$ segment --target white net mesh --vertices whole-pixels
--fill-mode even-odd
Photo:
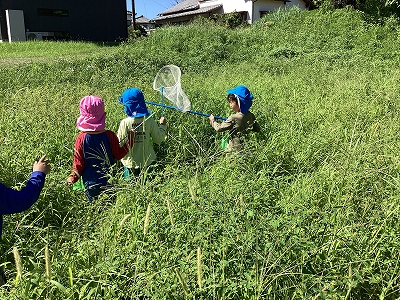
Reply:
[[[162,92],[165,97],[172,102],[174,106],[186,112],[191,110],[191,104],[188,98],[182,89],[180,82],[181,72],[180,68],[174,65],[166,65],[160,69],[155,78],[153,84],[153,89]]]

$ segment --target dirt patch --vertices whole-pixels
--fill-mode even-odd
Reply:
[[[49,58],[43,57],[15,57],[13,58],[1,58],[0,61],[0,66],[15,66],[32,63],[35,62],[48,62],[49,60]]]

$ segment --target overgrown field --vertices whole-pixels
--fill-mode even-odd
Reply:
[[[282,11],[270,14],[256,24],[232,30],[199,19],[193,25],[159,29],[148,37],[130,43],[112,46],[81,43],[4,43],[0,45],[0,109],[1,123],[0,180],[9,186],[20,188],[26,182],[34,160],[45,153],[51,161],[52,167],[39,201],[27,212],[5,216],[0,256],[8,278],[8,285],[0,289],[0,299],[349,299],[398,299],[400,295],[399,237],[400,227],[400,138],[400,28],[398,19],[389,19],[379,25],[368,23],[360,12],[345,9],[333,11]],[[119,163],[114,198],[104,197],[90,205],[83,194],[72,190],[64,183],[72,165],[72,148],[78,132],[75,125],[79,112],[78,103],[83,96],[93,93],[103,98],[106,105],[108,129],[116,131],[125,114],[117,98],[126,87],[139,87],[149,101],[160,102],[160,93],[151,89],[156,72],[166,64],[177,64],[182,70],[181,84],[192,104],[192,110],[223,116],[231,114],[226,98],[226,90],[240,84],[248,86],[255,96],[252,109],[262,127],[261,134],[250,134],[247,146],[252,155],[246,158],[228,159],[219,147],[223,134],[214,132],[206,118],[167,110],[168,136],[163,147],[157,147],[161,165],[154,180],[124,181]],[[17,270],[13,254],[15,246],[21,255],[22,275],[17,281]],[[159,119],[161,114],[159,107],[149,107]]]

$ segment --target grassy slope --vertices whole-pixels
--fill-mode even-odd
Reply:
[[[7,276],[14,277],[15,271],[11,248],[15,244],[21,252],[24,269],[23,279],[16,287],[13,283],[6,299],[40,298],[65,299],[122,298],[181,299],[193,297],[205,299],[310,298],[318,296],[335,299],[397,298],[399,286],[397,258],[398,254],[399,208],[398,143],[399,119],[399,25],[392,19],[383,26],[366,24],[361,13],[349,10],[301,12],[276,12],[253,26],[233,31],[201,22],[190,26],[160,29],[149,37],[130,44],[92,50],[92,44],[85,44],[83,53],[69,43],[71,54],[52,55],[59,44],[37,43],[38,51],[25,56],[48,58],[49,62],[17,63],[11,68],[4,64],[0,77],[2,106],[0,110],[2,122],[1,180],[9,185],[18,187],[25,179],[33,160],[42,153],[47,153],[54,165],[38,204],[26,213],[5,217],[2,260],[6,262]],[[153,181],[126,183],[119,179],[116,202],[109,203],[104,199],[88,206],[82,195],[73,192],[63,184],[71,163],[71,149],[77,132],[74,127],[80,97],[90,93],[101,95],[106,101],[108,129],[116,130],[124,114],[116,98],[126,87],[135,86],[143,90],[148,100],[159,101],[160,95],[152,89],[152,82],[158,69],[167,64],[176,64],[183,70],[182,85],[195,110],[226,116],[230,114],[224,92],[237,84],[246,84],[255,96],[253,110],[263,128],[262,134],[250,136],[248,145],[254,155],[246,160],[227,161],[217,146],[222,135],[213,132],[204,118],[167,111],[166,116],[170,127],[162,158],[165,167]],[[52,282],[45,281],[43,251],[47,244],[50,248],[52,259]],[[0,49],[1,56],[9,60],[11,56],[5,43]],[[144,232],[145,215],[150,206],[149,224]],[[198,248],[201,252],[201,263],[197,258]],[[200,264],[202,280],[197,279]]]

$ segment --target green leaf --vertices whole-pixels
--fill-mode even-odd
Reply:
[[[52,280],[50,280],[50,284],[51,283],[55,286],[60,290],[63,292],[66,292],[66,288],[60,283],[56,281]]]

